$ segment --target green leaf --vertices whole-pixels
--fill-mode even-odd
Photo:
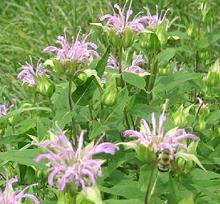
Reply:
[[[211,112],[208,117],[206,121],[207,123],[213,125],[217,125],[220,119],[220,110],[216,110],[212,112]]]
[[[68,94],[69,84],[70,83],[67,82],[63,83],[56,85],[56,88],[54,94],[52,95],[51,100],[55,108],[55,109],[60,110],[60,109],[65,110],[63,109],[67,110],[68,104]],[[74,85],[73,90],[76,88]]]
[[[110,47],[108,47],[106,51],[102,57],[97,64],[95,69],[96,69],[98,76],[101,78],[105,70],[105,66],[106,67],[110,52]]]
[[[99,136],[103,133],[109,129],[108,126],[104,126],[104,125],[97,121],[96,121],[94,122],[93,122],[91,130],[89,133],[89,139],[93,140],[94,139],[98,136]]]
[[[192,193],[189,194],[184,196],[184,198],[179,202],[177,203],[180,204],[195,204],[194,200],[193,196],[194,197]]]
[[[29,108],[20,108],[13,111],[11,111],[5,116],[0,117],[0,122],[5,120],[11,117],[13,117],[21,114],[22,113],[32,111],[42,111],[51,112],[51,109],[47,107],[31,107]]]
[[[84,106],[88,105],[88,101],[90,101],[92,99],[97,88],[100,88],[99,84],[96,80],[95,76],[91,76],[86,82],[86,83],[81,86],[77,87],[76,91],[73,93],[72,98],[74,102],[74,103],[79,105]]]
[[[122,74],[123,80],[128,83],[140,89],[145,90],[146,83],[144,78],[132,73],[125,72],[123,73]]]
[[[141,201],[137,199],[133,199],[123,200],[109,199],[110,200],[106,200],[102,203],[105,204],[143,204],[143,201]]]
[[[138,183],[136,181],[128,180],[124,180],[122,181],[121,181],[116,185],[111,188],[103,187],[105,186],[100,186],[101,191],[114,195],[123,196],[124,198],[131,199],[144,199],[144,193],[141,192],[138,188]]]
[[[162,77],[158,77],[155,84],[153,91],[154,91],[159,94],[161,92],[168,92],[170,91],[184,86],[185,83],[191,80],[195,80],[202,79],[203,74],[197,73],[181,72],[177,72],[169,76]]]
[[[164,66],[168,64],[170,60],[174,57],[176,53],[176,49],[174,48],[166,48],[166,49],[162,51],[157,55],[157,59],[159,64],[159,66]]]
[[[26,149],[24,150],[13,150],[6,152],[0,152],[0,161],[11,161],[19,163],[17,164],[22,164],[28,166],[37,166],[36,162],[34,160],[37,156],[39,154],[39,150],[35,149]]]

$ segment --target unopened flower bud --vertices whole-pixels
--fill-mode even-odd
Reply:
[[[141,35],[140,44],[141,42],[141,47],[145,49],[154,50],[159,50],[161,46],[160,41],[158,38],[159,37],[155,34],[157,33],[150,32],[152,33],[144,33]]]
[[[157,27],[156,34],[160,42],[161,46],[161,47],[165,46],[168,40],[168,34],[166,28],[166,26],[161,24],[161,25]]]
[[[122,39],[122,45],[124,48],[124,49],[128,48],[133,44],[134,34],[131,29],[128,28],[127,27],[124,31]]]
[[[172,71],[170,67],[166,67],[162,68],[159,68],[159,75],[162,76],[167,76],[172,73]]]
[[[43,78],[39,78],[38,81],[36,89],[37,91],[38,92],[43,95],[45,95],[49,97],[53,94],[54,90],[54,85],[45,77],[41,77]]]
[[[172,114],[174,121],[175,125],[179,127],[181,127],[185,126],[187,122],[187,118],[189,114],[189,110],[190,110],[192,106],[190,106],[186,108],[182,107],[184,106],[182,104],[174,114],[173,112],[173,116]]]
[[[111,106],[115,104],[117,100],[117,96],[118,92],[117,88],[116,79],[114,78],[113,77],[105,89],[102,96],[101,100],[104,105]]]
[[[87,82],[88,77],[86,73],[85,72],[81,72],[81,74],[80,72],[75,80],[75,84],[78,86],[83,86],[81,85],[85,84],[86,80]]]
[[[118,34],[113,30],[109,30],[107,33],[107,38],[109,42],[112,47],[117,47],[121,46],[121,38],[120,34]]]

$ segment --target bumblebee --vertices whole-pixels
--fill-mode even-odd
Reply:
[[[170,154],[169,150],[165,150],[163,151],[158,153],[157,157],[158,163],[157,162],[158,169],[159,171],[164,172],[168,172],[170,169],[171,165]]]

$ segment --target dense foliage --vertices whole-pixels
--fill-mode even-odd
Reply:
[[[139,0],[115,1],[39,1],[35,0],[19,1],[4,1],[0,7],[0,42],[1,46],[0,61],[1,70],[0,89],[0,186],[0,203],[15,204],[24,203],[93,204],[121,204],[125,203],[146,204],[201,204],[205,203],[216,204],[220,203],[220,104],[220,64],[219,53],[220,31],[218,10],[220,3],[214,0],[193,2],[188,0],[180,1],[163,0],[157,5],[152,1]]]

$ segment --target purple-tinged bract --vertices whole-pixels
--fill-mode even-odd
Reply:
[[[46,152],[38,156],[36,160],[38,162],[42,160],[46,160],[48,161],[47,165],[49,169],[48,184],[52,186],[56,185],[57,189],[61,191],[65,188],[68,183],[74,183],[78,190],[82,190],[86,192],[86,186],[94,186],[96,182],[95,180],[97,176],[101,176],[101,165],[103,162],[103,160],[93,159],[93,155],[101,153],[114,154],[117,149],[116,145],[108,142],[98,144],[98,143],[92,146],[90,145],[84,148],[83,147],[83,133],[82,131],[79,140],[77,149],[75,150],[72,145],[63,132],[60,132],[54,135],[54,139],[45,141],[37,145]]]
[[[3,204],[20,204],[22,203],[22,199],[28,199],[32,200],[32,202],[36,204],[40,204],[39,200],[33,195],[31,194],[26,193],[26,190],[32,186],[28,186],[22,190],[16,190],[15,192],[12,186],[12,185],[18,181],[16,177],[9,180],[7,180],[6,185],[4,192],[3,193],[0,189],[0,203]]]

